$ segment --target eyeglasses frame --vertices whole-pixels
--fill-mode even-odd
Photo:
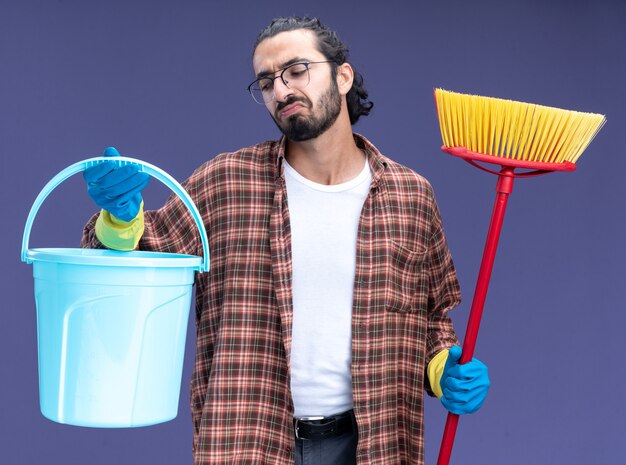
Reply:
[[[280,78],[283,83],[286,87],[290,88],[288,82],[284,77],[284,73],[290,68],[299,65],[305,65],[307,72],[310,73],[309,67],[310,64],[328,63],[336,63],[332,60],[325,60],[323,61],[299,61],[291,64],[281,69],[269,74],[254,80],[247,88],[248,91],[255,102],[262,105],[270,102],[274,101],[275,97],[273,95],[272,99],[266,102],[264,98],[262,103],[257,101],[253,93],[252,88],[255,84],[264,79],[270,79],[274,82],[276,79]],[[309,75],[309,83],[310,81],[310,74]],[[275,75],[280,72],[278,76]],[[273,74],[273,77],[269,77]]]

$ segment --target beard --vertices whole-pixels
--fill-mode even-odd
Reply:
[[[314,114],[307,116],[296,114],[290,116],[281,123],[273,115],[272,118],[281,132],[291,141],[298,142],[305,141],[316,138],[328,130],[336,122],[341,110],[341,98],[337,84],[333,79],[328,89],[320,98],[318,103],[319,109],[319,116]],[[289,104],[296,102],[303,102],[308,109],[312,109],[312,103],[307,98],[296,98],[295,97],[287,100],[277,107],[276,114]]]

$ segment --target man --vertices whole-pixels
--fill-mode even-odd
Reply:
[[[198,277],[196,294],[197,350],[191,388],[195,464],[359,464],[423,464],[423,390],[438,396],[449,411],[468,414],[483,404],[489,384],[486,367],[477,360],[459,366],[460,348],[447,312],[461,301],[458,283],[431,187],[421,176],[383,156],[367,139],[352,132],[351,125],[372,108],[361,80],[347,60],[348,51],[334,33],[312,18],[276,18],[258,37],[253,56],[254,81],[248,88],[256,101],[264,105],[285,137],[219,156],[201,166],[184,184],[204,219],[211,249],[211,272]],[[85,228],[83,246],[200,254],[201,245],[192,221],[178,197],[172,196],[160,210],[143,212],[141,192],[148,178],[131,167],[118,169],[107,162],[85,172],[90,194],[103,209]],[[112,148],[105,155],[118,154]]]

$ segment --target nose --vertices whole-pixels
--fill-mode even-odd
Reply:
[[[293,94],[293,90],[288,87],[279,76],[274,82],[274,97],[276,101],[285,101],[288,96]]]

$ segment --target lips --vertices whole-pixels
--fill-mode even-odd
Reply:
[[[301,108],[306,108],[303,104],[299,102],[295,102],[286,106],[286,107],[279,112],[279,117],[282,118],[287,117],[299,110]]]

